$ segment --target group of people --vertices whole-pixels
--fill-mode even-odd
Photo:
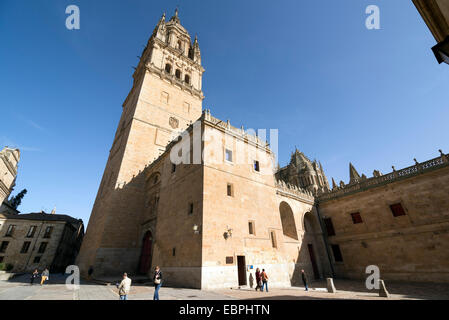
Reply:
[[[45,268],[40,275],[41,279],[40,285],[42,285],[47,281],[49,280],[49,274],[50,274],[48,269],[46,268]],[[39,277],[39,273],[37,269],[35,269],[32,274],[30,280],[30,285],[33,285],[36,278]]]
[[[268,291],[268,276],[264,268],[261,273],[259,268],[257,268],[255,274],[256,282],[256,287],[255,289],[257,292],[258,288],[261,292],[263,292],[265,287],[266,291],[267,293]]]
[[[120,300],[127,300],[129,292],[130,292],[132,280],[126,275],[128,274],[124,272],[122,281],[118,285],[117,283],[117,287],[119,291]],[[153,276],[153,281],[155,289],[154,292],[153,300],[159,300],[159,290],[162,284],[162,273],[159,267],[160,266],[156,266]]]
[[[255,290],[259,290],[263,292],[265,287],[266,292],[268,292],[268,276],[265,270],[266,269],[262,269],[262,273],[259,268],[257,268],[255,274],[256,281],[256,285]],[[305,289],[305,291],[308,291],[308,280],[304,270],[302,268],[301,272],[301,276]]]

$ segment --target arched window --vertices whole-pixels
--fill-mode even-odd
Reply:
[[[291,208],[287,203],[283,201],[281,203],[279,208],[283,233],[284,235],[285,236],[298,240],[298,236],[294,217],[293,212]]]
[[[171,69],[172,69],[171,65],[167,63],[165,66],[165,72],[166,72],[170,74],[171,73]]]
[[[179,41],[177,43],[177,49],[182,50],[182,43],[183,42]]]
[[[189,75],[185,75],[185,82],[188,84],[190,84],[190,76]]]
[[[181,79],[181,72],[178,68],[175,73],[175,75],[177,79]]]

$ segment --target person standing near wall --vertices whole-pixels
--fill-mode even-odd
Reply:
[[[302,268],[301,273],[302,280],[303,282],[305,287],[305,291],[308,291],[308,280],[304,270]]]
[[[162,273],[159,267],[160,266],[156,266],[155,271],[153,278],[155,288],[153,300],[159,300],[159,290],[161,286],[162,282]]]

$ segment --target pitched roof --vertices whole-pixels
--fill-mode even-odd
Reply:
[[[17,214],[8,214],[4,213],[0,214],[0,217],[4,217],[8,219],[28,220],[47,221],[63,221],[68,222],[73,224],[77,224],[82,223],[82,219],[77,219],[67,215],[59,214],[48,214],[44,212],[37,212],[39,213]]]

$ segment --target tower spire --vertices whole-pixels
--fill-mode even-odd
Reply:
[[[349,164],[350,178],[350,183],[357,182],[359,179],[360,181],[360,176],[356,169],[355,168],[352,164],[352,163]]]
[[[337,185],[333,177],[332,178],[332,188],[333,190],[337,188]]]

